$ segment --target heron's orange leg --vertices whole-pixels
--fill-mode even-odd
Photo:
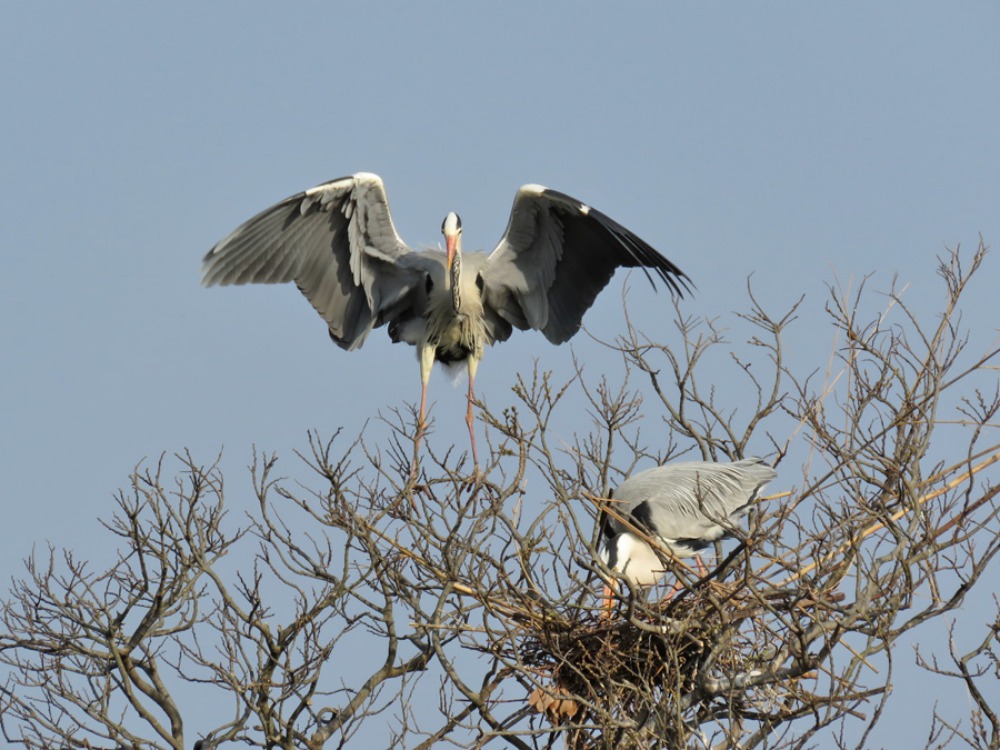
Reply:
[[[680,578],[677,578],[674,583],[669,592],[663,597],[661,601],[668,601],[672,599],[682,590],[683,590],[684,586]]]
[[[422,385],[416,436],[415,437],[415,452],[419,452],[420,443],[426,429],[426,407],[427,383],[422,383]]]
[[[611,618],[615,603],[614,592],[610,586],[605,585],[603,589],[602,602],[602,612],[601,619],[607,620]]]
[[[418,353],[420,362],[421,388],[421,394],[416,434],[414,441],[414,454],[411,466],[411,476],[416,479],[418,467],[418,458],[421,442],[427,427],[426,414],[426,407],[428,384],[434,361],[435,349],[432,345],[425,343],[420,346]]]
[[[474,400],[474,381],[476,372],[478,365],[478,358],[470,354],[467,361],[469,374],[468,395],[468,401],[466,417],[466,421],[469,431],[472,455],[475,470],[478,475],[479,470],[474,427],[474,414],[473,410]]]
[[[680,578],[677,578],[670,591],[664,597],[662,601],[668,601],[678,594],[684,587],[684,586]],[[694,555],[698,577],[704,578],[709,572],[701,559],[700,555]]]
[[[695,555],[696,567],[698,573],[701,578],[705,577],[709,572],[707,568],[704,564],[700,556],[701,555]]]

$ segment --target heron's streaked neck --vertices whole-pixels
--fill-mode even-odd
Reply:
[[[454,256],[450,268],[450,280],[451,296],[453,309],[456,315],[460,314],[461,310],[461,286],[462,260],[460,241],[460,237],[456,239]]]
[[[445,284],[450,287],[453,312],[455,316],[462,316],[462,260],[461,243],[462,229],[460,217],[454,212],[449,212],[442,225],[442,232],[445,236],[446,246],[446,260],[445,265],[446,275]]]

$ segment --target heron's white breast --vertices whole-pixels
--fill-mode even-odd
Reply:
[[[426,328],[428,339],[435,346],[446,349],[461,349],[469,352],[478,359],[482,356],[487,337],[483,317],[483,307],[477,288],[473,293],[462,294],[462,311],[456,315],[451,300],[450,291],[446,294],[433,294],[429,304]]]
[[[665,571],[664,564],[649,544],[628,532],[619,535],[615,541],[617,545],[617,560],[616,569],[631,585],[648,587],[657,583],[663,578]]]

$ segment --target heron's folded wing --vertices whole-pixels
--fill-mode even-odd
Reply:
[[[699,462],[676,462],[645,470],[626,479],[616,490],[616,496],[624,499],[630,508],[642,503],[648,504],[647,512],[658,534],[665,538],[678,539],[716,538],[739,518],[757,498],[760,490],[776,476],[776,472],[758,459],[753,458],[731,463]]]

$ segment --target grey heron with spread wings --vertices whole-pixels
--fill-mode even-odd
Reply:
[[[651,283],[656,276],[679,296],[690,285],[684,273],[640,238],[599,211],[560,192],[529,184],[518,189],[505,233],[492,253],[461,251],[462,225],[457,213],[447,213],[442,226],[447,249],[411,250],[395,231],[382,179],[371,173],[360,173],[325,183],[288,198],[252,217],[215,245],[202,260],[204,285],[294,282],[327,323],[331,339],[346,351],[360,347],[372,329],[387,324],[391,340],[416,346],[422,385],[415,450],[425,429],[427,386],[434,361],[469,368],[467,420],[474,463],[478,468],[473,425],[474,379],[485,345],[507,340],[514,328],[539,330],[555,345],[567,341],[579,330],[583,315],[618,267],[643,267]]]

